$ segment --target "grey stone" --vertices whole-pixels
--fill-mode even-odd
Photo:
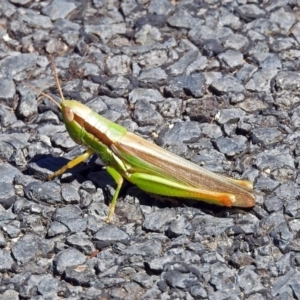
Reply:
[[[200,128],[202,133],[206,136],[210,138],[217,138],[221,136],[222,136],[222,132],[220,128],[220,127],[215,124],[211,124],[203,123],[205,124],[200,124]]]
[[[16,221],[18,220],[14,220],[9,223],[10,224],[5,225],[2,227],[3,231],[7,234],[9,238],[16,238],[20,235],[21,231],[20,226],[20,222]]]
[[[225,264],[220,262],[215,262],[211,267],[211,271],[212,275],[209,281],[212,286],[217,290],[221,291],[228,290],[229,290],[231,286],[232,288],[235,281],[234,277],[235,278],[234,274],[231,269],[228,268]],[[239,293],[239,289],[234,290],[236,291],[232,291],[234,297],[234,294],[238,294]],[[226,282],[221,279],[224,275],[227,279]]]
[[[63,125],[56,126],[51,124],[44,124],[46,125],[41,125],[38,129],[38,133],[42,134],[40,135],[52,136],[57,133],[65,132],[66,130],[65,126]]]
[[[237,136],[232,138],[224,137],[220,137],[214,140],[214,144],[217,149],[218,150],[228,156],[234,156],[239,153],[247,149],[247,138],[243,136]]]
[[[133,115],[133,120],[139,124],[141,126],[154,125],[161,124],[163,120],[162,117],[148,101],[144,99],[140,100],[139,100],[135,103],[135,107]]]
[[[2,201],[11,197],[15,194],[13,186],[9,183],[8,183],[2,182],[4,183],[0,183],[0,203],[4,202]]]
[[[224,172],[224,168],[223,163],[225,159],[225,155],[216,150],[212,148],[212,144],[211,147],[212,149],[201,150],[197,155],[193,157],[193,162],[201,166],[204,166],[204,168],[210,170],[214,172]]]
[[[99,36],[103,43],[108,43],[108,42],[114,35],[119,34],[125,34],[126,32],[126,24],[124,23],[120,23],[116,24],[110,24],[90,25],[85,25],[84,29],[86,33],[94,34],[98,36]]]
[[[11,256],[11,255],[8,251],[4,249],[0,249],[0,268],[1,272],[5,272],[11,270],[13,265],[14,261]]]
[[[65,0],[61,1],[57,0],[54,0],[49,4],[42,9],[43,14],[47,15],[48,16],[54,21],[60,19],[64,19],[77,8],[79,3],[75,1],[69,1]]]
[[[21,297],[32,297],[35,295],[36,291],[37,290],[32,287],[36,287],[41,279],[45,277],[45,275],[40,275],[32,274],[33,270],[31,269],[29,270],[32,272],[27,272],[18,278],[16,278],[18,279],[12,282],[15,283],[20,283],[19,292]],[[20,281],[20,282],[18,281],[19,279]]]
[[[39,237],[33,234],[27,234],[20,239],[13,245],[12,249],[12,253],[14,257],[19,264],[23,264],[29,262],[29,261],[34,259],[39,253]]]
[[[247,266],[253,264],[254,260],[251,256],[246,253],[241,253],[243,252],[238,251],[231,256],[230,260],[233,265],[237,268],[239,268]]]
[[[125,16],[130,16],[130,15],[135,9],[136,7],[137,9],[137,5],[136,1],[128,0],[130,1],[128,1],[121,3],[121,7],[122,11]]]
[[[128,92],[129,92],[130,82],[128,79],[123,76],[115,76],[113,77],[107,81],[105,83],[102,87],[102,91],[108,96],[115,98],[117,98],[116,101],[117,102],[118,97],[122,97],[127,96]]]
[[[299,239],[296,239],[292,241],[285,247],[283,248],[285,249],[280,248],[286,253],[291,252],[299,252],[300,250],[300,243]]]
[[[293,48],[296,42],[293,38],[286,37],[282,37],[282,38],[275,39],[272,43],[271,47],[274,52],[279,52]]]
[[[0,222],[4,223],[4,224],[9,222],[10,221],[15,219],[16,217],[17,216],[13,213],[12,213],[11,209],[5,210],[2,206],[1,204],[0,209]],[[3,229],[5,229],[5,226],[3,226]]]
[[[257,229],[259,225],[259,221],[258,218],[250,214],[249,214],[242,217],[241,220],[240,224],[238,224],[238,227],[246,234],[253,234]]]
[[[68,228],[70,232],[78,232],[85,231],[87,227],[87,219],[85,218],[68,217],[68,218],[61,220],[61,224],[62,223]]]
[[[191,29],[188,33],[188,35],[192,42],[196,43],[197,44],[202,40],[224,40],[233,34],[233,31],[229,28],[221,26],[212,26],[202,25],[200,21],[199,23]]]
[[[298,43],[300,39],[300,27],[298,23],[296,23],[295,26],[294,25],[291,31],[291,32],[296,39]]]
[[[183,289],[187,289],[192,286],[198,283],[198,277],[191,273],[181,273],[176,271],[170,270],[171,271],[167,271],[164,275],[164,278],[168,284],[172,287],[180,288]]]
[[[23,133],[25,134],[17,133],[12,133],[8,134],[2,133],[4,134],[0,134],[0,142],[3,143],[8,144],[12,146],[14,150],[25,148],[29,144],[28,140],[30,136],[29,134]]]
[[[253,4],[244,4],[246,5],[242,5],[237,8],[238,13],[244,18],[249,20],[253,19],[260,18],[264,17],[266,13],[263,9],[260,9],[257,5]]]
[[[173,64],[167,69],[170,73],[172,75],[177,76],[183,74],[187,74],[188,76],[191,72],[195,71],[199,71],[205,69],[207,63],[207,59],[203,56],[201,55],[199,51],[191,50],[182,56],[178,61]]]
[[[216,80],[220,79],[221,77],[222,79],[222,74],[220,72],[216,72],[210,71],[211,72],[206,72],[204,73],[206,80],[206,82],[208,86],[213,82]]]
[[[273,11],[270,15],[270,21],[277,23],[281,30],[282,34],[286,34],[286,33],[290,32],[290,31],[296,20],[296,18],[293,13],[292,13],[288,11],[283,7],[275,11]]]
[[[152,0],[148,8],[148,10],[150,13],[154,13],[160,15],[166,15],[173,11],[174,7],[173,6],[169,1],[165,0],[159,1],[161,0]]]
[[[15,85],[13,81],[11,79],[7,78],[2,78],[0,83],[0,87],[2,91],[0,98],[0,101],[9,104],[11,104],[10,100],[11,102],[16,92]]]
[[[46,175],[49,175],[56,171],[62,167],[67,164],[68,160],[66,158],[60,157],[52,158],[54,157],[47,157],[43,159],[42,159],[37,162],[33,162],[28,164],[28,169],[32,175],[36,177],[41,179],[41,178],[45,179]],[[33,188],[34,189],[38,188],[37,187],[37,186],[33,187],[30,186],[29,189]],[[45,188],[49,187],[46,184]],[[80,168],[76,168],[76,170],[78,169]],[[59,199],[56,200],[59,201]]]
[[[266,58],[259,63],[260,68],[262,68],[269,69],[267,68],[274,69],[279,69],[283,66],[282,65],[281,61],[277,54],[269,54]]]
[[[200,128],[197,122],[183,122],[181,123],[175,123],[173,127],[170,128],[172,129],[166,128],[167,129],[161,131],[158,139],[157,142],[160,146],[165,147],[168,145],[176,143],[193,143],[198,141],[201,133]]]
[[[284,254],[280,259],[276,261],[276,267],[278,268],[279,274],[283,274],[282,275],[286,273],[290,270],[290,264],[291,264],[294,257],[294,254],[290,253],[286,253],[288,254]]]
[[[252,141],[254,144],[257,143],[261,143],[266,145],[272,143],[279,141],[280,137],[282,136],[280,131],[275,128],[256,128],[252,130]]]
[[[91,255],[95,250],[95,248],[92,242],[90,241],[88,236],[82,233],[78,233],[70,236],[67,239],[67,243],[71,246],[79,250],[87,255]]]
[[[161,41],[162,39],[161,33],[159,29],[156,27],[152,26],[148,24],[145,24],[135,35],[136,42],[141,45],[152,44],[158,41]]]
[[[174,27],[185,28],[190,29],[194,27],[197,23],[201,23],[201,20],[196,18],[192,17],[186,9],[180,9],[176,11],[175,12],[172,16],[168,18],[168,24]]]
[[[86,62],[88,63],[81,63],[81,65],[80,66],[84,75],[87,76],[91,75],[92,76],[96,76],[100,74],[101,72],[100,68],[96,64],[90,63]],[[88,98],[90,98],[88,93],[87,99]]]
[[[139,255],[144,256],[148,258],[151,258],[157,256],[162,250],[161,245],[162,247],[161,242],[154,240],[147,240],[147,241],[139,243],[137,243],[127,247],[124,252],[124,254],[131,255],[131,256],[135,255]]]
[[[101,98],[108,108],[107,111],[111,110],[112,111],[118,112],[122,117],[123,118],[128,118],[128,107],[125,99],[123,98],[113,98],[105,96],[102,96]],[[100,114],[105,117],[105,113],[104,114]]]
[[[0,178],[0,182],[3,183],[7,183],[12,184],[13,180],[14,180],[15,176],[23,174],[18,170],[18,169],[9,164],[4,162],[0,164],[0,174],[2,174],[2,176]]]
[[[243,65],[244,60],[243,58],[243,54],[240,52],[236,50],[230,50],[230,49],[218,55],[218,56],[222,63],[225,68],[227,67],[232,68],[236,68]]]
[[[6,106],[0,105],[0,125],[4,127],[7,127],[13,124],[17,121],[17,119],[14,113],[11,112]]]
[[[293,218],[297,216],[300,216],[300,207],[297,201],[290,201],[292,202],[287,202],[285,205],[285,213],[289,216],[293,217]],[[274,198],[274,195],[273,196]]]
[[[109,72],[111,75],[120,74],[125,74],[130,73],[130,69],[131,61],[130,57],[126,55],[115,55],[117,56],[108,57],[106,61],[106,67]]]
[[[71,283],[74,284],[87,287],[91,286],[95,286],[98,288],[104,287],[102,283],[100,283],[98,278],[96,274],[95,275],[95,270],[86,266],[81,266],[81,268],[79,268],[75,266],[76,267],[67,267],[64,273],[66,281]]]
[[[54,257],[52,266],[55,272],[61,275],[68,267],[77,266],[85,263],[86,259],[85,255],[73,248],[69,248],[60,252]]]
[[[45,48],[46,48],[47,53],[53,54],[54,53],[61,52],[65,52],[67,49],[67,47],[65,43],[58,39],[50,39],[47,43]]]
[[[57,293],[57,288],[58,290],[59,283],[58,279],[54,278],[50,275],[49,275],[47,276],[46,276],[40,280],[37,286],[38,293],[43,297],[48,298],[56,297]]]
[[[238,108],[234,108],[230,109],[224,109],[220,110],[219,114],[215,117],[218,123],[222,125],[222,124],[231,123],[236,123],[239,119],[245,115],[245,112]]]
[[[18,300],[19,298],[19,293],[17,291],[11,290],[7,290],[2,294],[2,298],[6,300]]]
[[[283,215],[281,211],[277,212],[275,212],[263,218],[262,219],[260,223],[260,227],[262,227],[266,230],[272,230],[277,226],[282,223],[284,223],[286,222]]]
[[[52,219],[58,221],[63,221],[67,219],[65,218],[76,218],[81,216],[82,215],[82,211],[81,210],[78,206],[72,205],[69,205],[59,208],[56,209],[52,217]]]
[[[239,81],[234,77],[230,75],[228,75],[224,77],[214,81],[210,86],[211,89],[216,93],[221,95],[225,93],[232,92],[236,93],[243,92],[244,92],[244,88]]]
[[[231,36],[227,37],[227,38],[224,42],[224,48],[234,49],[235,50],[239,50],[248,45],[249,41],[247,37],[243,35],[239,34],[232,34]]]
[[[0,248],[5,248],[7,243],[6,244],[6,240],[2,231],[0,231]]]
[[[117,241],[125,241],[129,239],[129,236],[123,231],[112,225],[108,225],[100,229],[95,233],[94,238],[99,241],[107,243],[109,243]]]
[[[270,192],[272,191],[280,185],[280,183],[279,182],[268,177],[267,177],[262,176],[258,178],[255,184],[256,188],[263,191]]]
[[[54,145],[55,146],[60,147],[66,149],[70,149],[76,146],[76,144],[71,138],[67,132],[58,132],[53,134],[51,139]]]
[[[171,237],[177,237],[183,235],[191,235],[192,233],[192,227],[188,221],[185,218],[181,217],[177,217],[176,220],[172,221],[168,229],[168,236]]]
[[[170,264],[168,263],[172,263],[175,259],[175,256],[169,255],[165,255],[167,256],[164,256],[156,258],[149,260],[147,260],[147,265],[149,266],[150,270],[157,272],[162,272],[164,268],[164,266]]]
[[[149,102],[149,103],[153,103],[160,102],[164,101],[164,98],[159,91],[151,89],[135,88],[129,93],[129,97],[128,99],[130,103],[130,104],[134,104],[139,100],[145,100]]]
[[[161,84],[164,80],[165,81],[168,77],[166,73],[163,69],[159,67],[155,68],[156,67],[152,68],[151,67],[149,68],[143,68],[140,73],[139,80],[143,82],[152,84],[157,83]]]
[[[42,15],[37,12],[33,10],[27,9],[25,13],[24,14],[24,10],[22,14],[22,10],[19,10],[19,21],[25,24],[29,27],[47,29],[49,29],[53,27],[53,25],[50,18],[47,16]]]
[[[269,89],[270,83],[273,78],[278,72],[277,68],[269,68],[267,69],[262,69],[255,72],[251,79],[248,82],[245,87],[247,90],[255,92],[259,92],[268,91]]]
[[[80,201],[80,197],[77,189],[74,187],[70,185],[64,185],[62,188],[61,192],[62,196],[64,202],[72,204],[78,204]]]
[[[236,78],[242,82],[247,82],[251,77],[258,69],[258,67],[254,65],[246,63],[247,64],[243,64],[243,65],[236,74]]]
[[[288,150],[282,150],[278,149],[274,149],[266,150],[258,154],[256,158],[255,157],[255,162],[256,166],[260,169],[264,169],[267,168],[271,170],[279,168],[283,168],[286,167],[294,169],[294,161],[291,155]]]
[[[203,96],[206,88],[206,82],[205,77],[203,74],[199,73],[194,73],[196,74],[191,74],[187,76],[178,76],[171,80],[170,81],[168,85],[166,87],[166,92],[170,94],[172,97],[177,98],[175,97],[181,98],[186,96],[201,97]]]
[[[251,294],[254,292],[263,292],[265,289],[263,285],[261,284],[257,274],[253,271],[252,267],[249,266],[249,267],[244,268],[240,273],[239,271],[238,282],[238,283],[240,287],[245,294]]]
[[[207,298],[208,295],[207,294],[206,290],[200,285],[195,285],[190,288],[190,290],[191,296],[195,298],[196,299],[200,299]]]
[[[272,287],[272,296],[276,296],[283,288],[284,290],[286,286],[289,285],[289,282],[298,275],[299,278],[299,273],[294,270],[291,270],[284,275],[279,277],[274,283]]]
[[[287,90],[292,92],[296,92],[299,88],[299,82],[300,76],[298,73],[290,71],[280,71],[274,79],[274,86],[277,91],[285,91]]]
[[[183,103],[181,99],[177,98],[169,98],[158,104],[159,111],[162,116],[168,118],[178,118],[181,116]]]
[[[59,125],[59,120],[56,114],[55,114],[51,111],[47,111],[43,113],[42,113],[37,117],[36,122],[39,123],[52,123],[54,125]]]
[[[24,192],[27,198],[32,200],[39,201],[50,204],[56,204],[61,203],[60,187],[57,184],[53,182],[48,182],[42,183],[36,182],[32,182],[27,185]]]
[[[131,278],[133,281],[138,283],[145,288],[151,288],[153,285],[153,276],[150,276],[146,274],[140,273],[136,273],[138,274],[134,274]]]
[[[139,65],[143,66],[152,67],[157,67],[167,62],[168,58],[167,51],[164,49],[155,49],[148,52],[139,55],[138,60]]]
[[[292,290],[294,295],[296,295],[296,297],[299,297],[300,295],[300,289],[299,282],[296,280],[299,279],[299,275],[298,278],[291,283],[290,286]]]
[[[283,223],[278,224],[272,231],[270,235],[273,239],[274,240],[274,244],[278,246],[280,250],[281,248],[283,251],[288,244],[293,240],[293,234],[290,230],[287,223],[285,222],[281,222]]]
[[[256,19],[246,25],[247,30],[251,30],[256,31],[263,35],[267,34],[267,32],[269,32],[273,34],[280,32],[280,30],[279,26],[275,23],[270,21],[271,20],[266,19],[258,18],[260,19]],[[259,37],[259,38],[264,39],[266,39],[260,36]]]
[[[166,209],[157,211],[154,212],[146,215],[144,220],[143,227],[147,230],[158,232],[165,232],[168,228],[170,224],[176,217],[176,213],[174,209]]]
[[[233,226],[233,219],[231,218],[224,219],[218,218],[218,221],[216,222],[215,218],[208,215],[206,216],[197,216],[193,219],[192,224],[196,230],[197,232],[201,232],[203,234],[214,235],[218,235],[225,231],[229,228]],[[215,227],[212,229],[211,225]]]
[[[54,237],[61,234],[67,233],[69,231],[68,227],[59,222],[55,221],[53,221],[49,227],[47,233],[48,237]]]
[[[94,111],[99,114],[103,114],[101,113],[108,109],[107,105],[104,102],[102,98],[103,97],[96,97],[86,103],[86,105]]]

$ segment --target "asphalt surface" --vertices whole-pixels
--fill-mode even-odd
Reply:
[[[300,14],[299,1],[169,1],[165,0],[91,1],[61,0],[34,2],[26,0],[2,0],[0,6],[0,294],[1,299],[290,299],[300,299],[300,206],[299,201],[300,87]],[[214,172],[235,178],[249,180],[254,183],[256,203],[253,208],[223,208],[192,200],[158,199],[127,183],[123,186],[111,224],[105,223],[109,204],[116,186],[96,155],[53,181],[45,181],[46,177],[83,152],[84,148],[73,141],[66,130],[57,107],[23,83],[29,83],[59,101],[59,95],[49,61],[49,54],[53,57],[65,98],[81,101],[102,116],[178,155]]]

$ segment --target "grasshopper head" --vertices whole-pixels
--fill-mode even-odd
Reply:
[[[61,103],[61,111],[66,128],[68,132],[71,137],[76,143],[80,144],[82,143],[81,139],[83,134],[83,124],[89,114],[91,110],[91,109],[77,101],[73,100],[63,100]]]

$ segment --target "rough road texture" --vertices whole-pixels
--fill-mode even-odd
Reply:
[[[271,299],[300,299],[300,204],[299,200],[300,116],[300,1],[240,1],[96,0],[92,1],[60,0],[46,1],[2,0],[0,4],[0,214],[0,299]],[[124,186],[112,224],[104,223],[115,184],[95,157],[51,182],[45,182],[44,178],[84,150],[69,138],[55,106],[22,83],[28,82],[58,99],[48,59],[49,53],[53,56],[63,87],[65,97],[81,101],[100,114],[175,153],[209,169],[232,177],[250,179],[255,185],[257,204],[252,210],[218,208],[194,201],[169,202],[151,198],[132,185]]]

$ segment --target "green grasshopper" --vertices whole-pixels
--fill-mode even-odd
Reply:
[[[86,152],[72,160],[66,165],[54,173],[48,176],[48,181],[82,162],[94,154],[98,154],[106,166],[107,171],[115,181],[117,186],[110,205],[107,222],[111,221],[115,208],[120,190],[125,179],[139,187],[143,191],[164,196],[197,200],[203,201],[212,204],[229,207],[233,206],[246,208],[255,206],[255,200],[252,183],[245,180],[238,180],[213,173],[162,148],[126,130],[126,128],[114,123],[92,111],[89,107],[75,100],[65,100],[62,91],[54,64],[51,58],[51,64],[60,96],[62,100],[59,105],[52,97],[30,86],[35,91],[51,100],[61,111],[66,128],[71,138],[79,145],[83,145],[87,148]]]

